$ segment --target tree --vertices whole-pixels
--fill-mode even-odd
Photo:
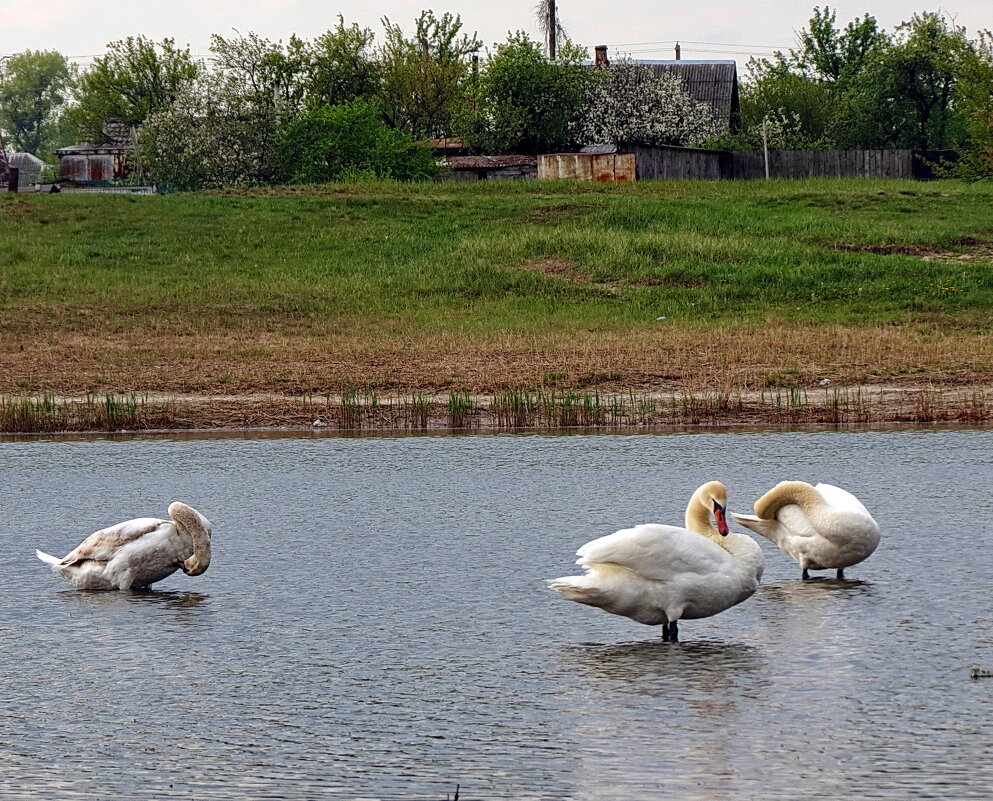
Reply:
[[[415,143],[409,134],[388,127],[381,119],[380,110],[374,102],[362,98],[344,104],[311,108],[289,121],[282,132],[276,155],[281,179],[294,183],[325,183],[356,174],[371,174],[377,177],[404,180],[421,180],[437,177],[439,170],[431,150],[426,146]]]
[[[371,49],[374,39],[373,32],[354,23],[346,28],[343,17],[339,15],[336,27],[328,31],[314,41],[311,51],[311,68],[307,79],[308,95],[310,102],[316,105],[335,105],[363,97],[374,97],[380,91],[381,67],[374,57]]]
[[[958,177],[973,178],[993,176],[993,33],[987,30],[980,33],[979,37],[961,59],[955,90],[956,105],[964,121],[966,137],[959,162],[952,168],[952,174]]]
[[[70,142],[71,132],[66,124],[65,115],[66,106],[76,81],[75,69],[62,54],[54,51],[27,51],[12,55],[0,63],[0,127],[9,135],[9,143],[18,151],[29,152],[41,157],[51,157],[55,149]]]
[[[579,144],[602,144],[626,141],[665,145],[690,146],[699,145],[719,131],[712,107],[691,97],[681,79],[677,75],[651,71],[628,60],[615,60],[610,66],[596,71],[587,88],[583,107],[571,127],[574,138]]]
[[[274,43],[251,32],[246,36],[240,35],[227,39],[216,34],[211,37],[211,49],[217,69],[230,77],[240,85],[240,92],[245,98],[252,97],[257,104],[270,106],[282,113],[291,114],[299,112],[303,107],[311,64],[311,55],[308,44],[294,35],[285,46],[281,41]]]
[[[472,68],[467,58],[482,46],[476,36],[463,34],[460,17],[446,13],[438,19],[432,11],[423,11],[415,23],[415,36],[406,39],[401,28],[384,18],[384,43],[379,53],[382,72],[381,96],[386,117],[391,126],[406,131],[416,138],[447,135],[451,133],[453,122],[462,107],[468,103],[468,81]]]
[[[185,87],[172,104],[147,118],[141,130],[142,152],[147,173],[153,180],[185,191],[272,183],[275,178],[273,154],[278,133],[278,120],[274,103],[260,102],[257,94],[245,85],[237,73],[219,71]]]
[[[844,82],[846,78],[859,74],[870,58],[888,43],[888,38],[879,29],[876,19],[867,14],[848,23],[844,30],[837,29],[835,12],[826,6],[822,9],[815,7],[807,28],[798,33],[799,48],[791,51],[789,59],[785,59],[777,52],[778,60],[795,66],[814,79],[830,83]]]
[[[892,46],[885,51],[880,60],[881,98],[894,122],[890,139],[893,145],[923,149],[935,149],[949,146],[953,142],[952,127],[957,113],[952,103],[957,79],[967,53],[971,50],[963,29],[950,25],[944,17],[932,12],[925,12],[897,26]]]
[[[106,55],[97,58],[91,67],[81,75],[78,106],[72,111],[73,121],[90,140],[97,143],[105,141],[104,126],[109,121],[116,121],[139,127],[150,115],[167,107],[202,72],[202,66],[192,58],[188,49],[177,48],[173,39],[165,39],[158,45],[141,35],[110,43]]]
[[[842,29],[837,24],[836,13],[826,6],[822,8],[815,7],[807,27],[797,35],[798,46],[785,54],[777,51],[772,59],[753,59],[748,63],[749,78],[741,89],[742,139],[755,142],[764,123],[774,122],[785,138],[796,145],[815,146],[834,146],[844,141],[846,146],[857,146],[853,140],[878,140],[877,122],[872,116],[872,107],[861,101],[867,96],[867,88],[877,81],[873,67],[889,44],[889,39],[879,28],[876,19],[867,14],[850,22]]]
[[[568,145],[571,137],[570,122],[579,112],[585,100],[586,87],[592,78],[591,71],[581,63],[587,51],[568,42],[563,45],[555,62],[545,56],[540,46],[521,31],[509,36],[488,59],[479,81],[479,129],[466,137],[474,150],[496,153],[528,153],[552,152]]]

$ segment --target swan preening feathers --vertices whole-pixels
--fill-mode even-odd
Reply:
[[[202,514],[184,503],[174,502],[168,507],[169,521],[153,518],[139,518],[123,522],[93,533],[62,559],[36,550],[38,558],[50,565],[53,572],[70,581],[79,589],[96,590],[114,590],[143,589],[181,569],[191,577],[207,571],[211,556],[211,524]]]
[[[799,562],[804,580],[809,577],[808,570],[836,569],[838,579],[844,578],[843,569],[866,559],[876,548],[880,540],[880,527],[857,497],[841,488],[823,483],[813,486],[803,481],[786,481],[779,484],[756,501],[754,505],[755,515],[731,514],[735,521],[768,539]]]
[[[563,577],[550,581],[548,585],[566,599],[597,607],[648,625],[663,625],[663,641],[677,641],[678,635],[677,620],[712,616],[745,600],[756,591],[764,568],[764,560],[760,546],[746,534],[729,533],[726,521],[727,491],[723,483],[711,481],[698,488],[689,501],[685,515],[685,528],[655,524],[645,524],[615,532],[587,543],[579,549],[577,563],[586,570],[586,575]]]

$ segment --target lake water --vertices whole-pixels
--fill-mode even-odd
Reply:
[[[443,798],[461,784],[461,799],[685,799],[988,798],[993,781],[993,680],[970,680],[970,664],[993,668],[993,430],[873,432],[423,436],[390,438],[286,437],[146,438],[0,442],[0,764],[2,799],[190,799]],[[821,578],[801,584],[798,565],[767,543],[764,584],[752,599],[714,618],[683,623],[678,645],[662,645],[659,630],[559,599],[543,580],[572,573],[575,548],[591,538],[640,522],[679,523],[690,492],[712,477],[729,485],[731,510],[749,511],[753,499],[784,477],[838,483],[859,495],[885,529],[880,548],[842,582]],[[176,498],[194,504],[214,522],[214,560],[204,576],[173,575],[147,594],[78,592],[33,556],[34,547],[61,555],[98,527],[136,516],[161,516]]]

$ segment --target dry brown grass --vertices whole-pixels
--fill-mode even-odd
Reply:
[[[766,325],[678,326],[662,321],[645,330],[443,335],[409,337],[393,332],[330,333],[320,336],[307,333],[237,331],[180,334],[166,331],[109,334],[88,328],[38,336],[18,336],[0,332],[0,394],[115,392],[231,394],[337,392],[356,386],[384,392],[435,392],[456,388],[482,394],[507,388],[562,387],[596,388],[611,392],[715,389],[738,390],[814,386],[825,378],[835,384],[984,385],[993,381],[993,334],[910,326],[855,326],[770,323]]]

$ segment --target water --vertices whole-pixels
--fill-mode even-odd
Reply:
[[[443,798],[460,784],[463,799],[798,798],[986,798],[993,783],[993,680],[969,680],[970,664],[993,667],[990,524],[993,431],[365,438],[241,438],[0,442],[0,545],[0,797],[7,799],[184,799]],[[829,481],[855,490],[885,528],[883,542],[868,562],[848,570],[851,581],[800,581],[797,565],[766,543],[766,577],[756,597],[714,618],[683,623],[680,645],[662,646],[658,630],[557,598],[543,580],[572,573],[575,547],[616,528],[645,521],[679,522],[691,490],[710,477],[729,484],[732,509],[747,511],[754,498],[783,477]],[[98,527],[139,515],[161,515],[175,498],[193,503],[214,522],[214,561],[203,577],[171,576],[149,594],[79,593],[32,557],[35,546],[61,555]]]

